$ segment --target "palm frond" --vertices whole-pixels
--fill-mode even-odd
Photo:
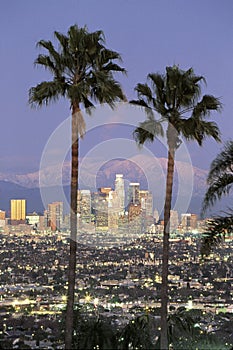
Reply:
[[[139,99],[137,100],[133,100],[129,101],[130,104],[141,107],[145,113],[148,119],[154,119],[154,112],[152,108],[150,107],[149,106],[145,100],[143,99]]]
[[[51,72],[54,76],[58,76],[60,75],[60,71],[56,65],[51,59],[48,55],[45,55],[39,54],[37,58],[34,63],[36,64],[34,65],[40,65],[44,67],[46,69],[50,70]]]
[[[161,122],[154,119],[148,119],[145,121],[140,123],[138,127],[134,130],[133,135],[134,138],[138,145],[141,146],[146,142],[153,142],[156,137],[159,136],[164,136],[164,132]]]
[[[233,184],[233,174],[229,174],[225,173],[226,174],[222,174],[219,178],[217,178],[212,182],[207,191],[204,198],[202,208],[202,214],[206,211],[208,207],[213,206],[217,200],[221,199],[223,195],[228,195]]]
[[[135,105],[142,107],[149,108],[148,104],[142,99],[137,99],[139,100],[130,100],[129,103]]]
[[[61,96],[65,96],[66,92],[66,87],[61,85],[59,81],[54,81],[46,82],[46,81],[39,84],[35,87],[32,87],[29,91],[29,103],[34,107],[40,107],[43,105],[47,105],[51,102],[54,101],[54,102],[58,100]]]
[[[201,87],[198,83],[201,78],[194,75],[193,69],[191,68],[186,71],[181,70],[176,65],[171,67],[166,67],[166,100],[168,107],[174,109],[174,108],[178,109],[182,107],[186,107],[194,104],[199,96],[201,91]]]
[[[154,92],[158,99],[162,105],[165,105],[166,100],[165,95],[164,87],[165,87],[164,81],[164,77],[160,74],[156,73],[150,73],[147,78],[151,81]]]
[[[118,52],[107,49],[105,47],[101,50],[100,51],[100,62],[101,60],[102,64],[105,64],[110,61],[115,60],[119,60],[117,61],[122,62],[122,60],[121,56]]]
[[[207,224],[206,231],[203,235],[201,249],[201,255],[204,256],[208,256],[214,247],[218,245],[220,243],[225,239],[226,235],[231,234],[233,233],[233,212],[232,210],[225,216],[221,216],[215,217],[208,221]]]
[[[37,46],[43,48],[47,50],[51,58],[52,57],[54,61],[55,62],[57,63],[55,64],[59,64],[61,56],[60,56],[59,52],[56,51],[51,41],[41,40],[37,43]]]
[[[119,72],[126,73],[126,70],[125,69],[121,67],[117,64],[110,62],[109,63],[104,66],[103,65],[103,70],[108,71],[115,72]]]
[[[135,89],[135,90],[137,93],[139,99],[143,99],[149,103],[151,102],[153,98],[152,96],[152,92],[148,84],[144,83],[146,84],[138,83]]]
[[[213,137],[217,142],[221,142],[220,135],[220,131],[216,123],[214,122],[209,122],[201,120],[201,119],[191,117],[187,119],[181,118],[177,121],[176,126],[177,130],[188,140],[193,140],[197,141],[200,146],[202,145],[204,140],[208,137]]]
[[[223,173],[224,173],[228,172],[233,173],[233,141],[229,140],[225,144],[223,149],[212,162],[210,168],[209,175],[208,173],[207,183],[210,184]]]
[[[219,99],[211,95],[205,95],[201,98],[203,99],[198,103],[196,105],[193,109],[192,117],[195,118],[202,118],[206,116],[209,116],[211,111],[220,111],[222,107],[222,105]]]
[[[65,53],[68,53],[68,37],[65,35],[59,32],[55,31],[54,34],[55,38],[58,40],[60,45],[61,45],[62,49]]]
[[[211,163],[210,170],[207,178],[207,182],[209,186],[206,193],[203,201],[202,210],[202,215],[204,214],[208,207],[212,206],[218,200],[224,195],[228,194],[233,185],[233,141],[229,140],[225,145],[223,149]]]

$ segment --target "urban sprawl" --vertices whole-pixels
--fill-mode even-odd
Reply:
[[[154,343],[159,335],[159,316],[161,284],[161,267],[163,222],[159,217],[158,211],[153,206],[152,193],[147,190],[140,190],[140,183],[130,183],[126,192],[123,174],[116,174],[114,190],[105,186],[93,193],[89,190],[78,190],[78,244],[75,301],[87,314],[106,318],[119,329],[138,315],[147,313],[154,321]],[[9,219],[4,211],[0,211],[0,268],[1,280],[0,297],[1,303],[0,334],[1,344],[17,348],[19,343],[32,348],[45,348],[56,349],[64,347],[64,340],[61,332],[63,315],[66,303],[67,281],[67,265],[69,250],[69,214],[63,214],[63,202],[49,203],[43,215],[26,212],[26,199],[11,199]],[[171,211],[171,228],[169,268],[169,310],[177,310],[182,307],[188,310],[198,309],[202,317],[198,325],[201,332],[213,333],[223,341],[228,348],[233,341],[231,333],[228,329],[232,319],[233,306],[232,301],[233,263],[232,254],[232,238],[229,237],[207,257],[200,256],[201,235],[205,229],[205,220],[199,220],[196,214],[186,213],[180,215],[175,211]]]

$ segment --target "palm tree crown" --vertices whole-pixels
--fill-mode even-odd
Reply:
[[[220,133],[217,124],[214,122],[206,120],[211,111],[216,111],[220,110],[221,106],[219,99],[211,95],[204,95],[200,101],[197,101],[201,93],[200,81],[205,81],[204,77],[195,75],[192,68],[185,71],[176,66],[171,67],[167,67],[165,75],[154,73],[148,74],[147,78],[149,83],[142,84],[138,84],[135,89],[139,98],[130,102],[144,107],[147,114],[147,120],[141,123],[135,131],[135,137],[139,144],[143,144],[146,141],[153,141],[155,136],[163,134],[161,122],[166,121],[170,123],[174,128],[171,135],[167,135],[169,144],[173,139],[173,146],[178,147],[180,143],[178,135],[182,134],[186,140],[196,140],[200,146],[207,136],[212,136],[215,140],[220,141]],[[157,112],[161,117],[160,121],[155,119],[153,111]]]
[[[58,42],[58,48],[57,51],[51,41],[40,40],[37,45],[47,51],[47,54],[39,54],[35,62],[36,65],[39,65],[50,71],[53,77],[52,81],[45,81],[30,89],[29,94],[29,101],[32,105],[36,105],[40,106],[57,100],[62,96],[68,98],[73,103],[79,103],[79,107],[89,108],[94,106],[93,102],[107,103],[113,106],[117,98],[120,100],[124,99],[123,93],[119,83],[116,82],[113,76],[113,72],[125,72],[125,69],[116,64],[114,60],[121,60],[120,54],[114,51],[107,49],[104,45],[104,35],[102,31],[98,31],[89,33],[87,27],[79,28],[76,24],[70,27],[67,36],[56,31],[53,33]]]

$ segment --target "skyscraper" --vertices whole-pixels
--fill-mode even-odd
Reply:
[[[116,192],[117,191],[111,191],[109,192],[108,207],[108,228],[110,229],[114,229],[118,228],[118,222],[120,211],[119,198]]]
[[[197,216],[196,214],[186,213],[185,214],[181,214],[181,224],[184,229],[196,229],[197,227]]]
[[[124,182],[123,175],[121,174],[116,174],[115,185],[115,191],[118,197],[119,201],[119,207],[120,211],[124,211],[125,205],[125,193]]]
[[[26,218],[26,200],[24,199],[12,199],[11,202],[11,221],[24,221]]]
[[[140,202],[139,194],[139,190],[140,184],[138,183],[130,183],[129,186],[128,201],[128,205],[133,204],[139,204]]]
[[[92,222],[91,221],[91,194],[90,190],[79,190],[78,193],[77,212],[80,214],[81,222],[88,223]]]
[[[153,214],[153,197],[151,192],[147,190],[139,190],[139,198],[141,206],[142,220],[142,229],[143,231],[147,231],[150,226],[154,223]]]
[[[53,231],[60,230],[63,220],[63,203],[61,202],[54,202],[50,204],[48,204],[48,225]]]
[[[92,193],[92,207],[93,213],[95,216],[95,224],[97,229],[101,229],[106,230],[108,229],[108,207],[109,195],[108,191],[103,191],[102,187],[98,192]]]
[[[179,216],[177,211],[171,210],[170,211],[170,230],[173,231],[171,230],[176,230],[178,228],[179,222]]]
[[[145,211],[145,215],[148,216],[153,216],[153,197],[151,192],[147,190],[139,190],[139,197],[141,205],[143,211]]]

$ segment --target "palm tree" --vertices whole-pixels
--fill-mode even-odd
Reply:
[[[225,237],[233,232],[233,211],[232,209],[228,211],[230,212],[226,212],[224,216],[217,216],[207,220],[206,230],[205,231],[202,235],[202,242],[200,252],[202,256],[208,256],[214,247],[224,241]]]
[[[221,199],[223,195],[228,195],[233,185],[233,141],[229,140],[225,145],[223,149],[212,162],[210,168],[209,173],[207,179],[207,183],[209,186],[204,198],[202,209],[202,214],[210,207],[214,205],[216,201]]]
[[[187,140],[195,140],[201,146],[204,140],[208,136],[212,136],[216,141],[220,141],[220,134],[218,126],[214,122],[206,120],[211,111],[218,111],[221,106],[220,100],[211,95],[205,95],[199,100],[201,89],[200,83],[206,80],[201,76],[195,75],[192,67],[185,72],[175,65],[171,67],[166,67],[166,74],[152,73],[147,76],[148,82],[144,84],[138,83],[135,89],[138,99],[130,102],[144,108],[147,117],[145,121],[141,122],[134,132],[135,139],[139,145],[143,145],[146,141],[153,142],[156,137],[163,134],[162,122],[167,122],[166,133],[168,152],[166,190],[164,209],[164,219],[162,273],[161,306],[161,349],[168,349],[167,330],[168,279],[169,240],[170,220],[170,214],[174,171],[175,153],[181,142],[180,136],[182,136]],[[154,111],[160,115],[160,119],[156,119]]]
[[[207,183],[209,186],[207,190],[203,201],[202,210],[202,216],[206,211],[206,210],[215,204],[217,200],[220,200],[224,195],[228,195],[233,186],[233,141],[229,139],[229,141],[225,143],[224,147],[214,160],[212,161],[207,179]],[[203,235],[201,250],[201,255],[208,255],[211,251],[212,247],[215,246],[222,241],[225,237],[225,235],[233,231],[233,209],[230,209],[224,216],[218,216],[214,217],[207,222],[207,226],[206,231]]]
[[[213,322],[213,316],[211,313],[207,313],[206,312],[204,316],[201,309],[192,309],[188,310],[184,307],[179,307],[177,310],[169,315],[168,320],[169,332],[168,330],[169,342],[174,350],[188,349],[192,350],[193,349],[228,349],[225,345],[229,338],[226,333],[226,340],[224,341],[223,337],[219,337],[216,335],[216,331],[210,332],[203,328],[203,323],[208,323]],[[219,331],[221,332],[222,327],[220,325],[221,316],[215,316],[214,319],[214,324],[218,323],[218,326],[220,326]],[[229,321],[226,321],[225,328],[229,327]]]
[[[127,324],[119,334],[119,349],[126,349],[124,350],[133,349],[154,349],[154,346],[151,339],[150,330],[150,318],[148,314],[143,314],[141,315],[136,317]]]
[[[80,327],[79,340],[76,345],[76,349],[98,349],[102,350],[107,349],[117,349],[117,345],[118,345],[116,333],[113,326],[109,322],[109,320],[101,319],[97,318],[89,318],[82,323]]]
[[[53,79],[50,81],[44,81],[29,90],[29,101],[32,106],[38,106],[47,105],[51,102],[63,97],[68,99],[72,113],[72,148],[71,152],[72,156],[71,175],[71,194],[70,203],[71,213],[70,225],[71,229],[70,240],[69,269],[68,267],[68,287],[65,344],[67,349],[71,349],[73,329],[73,314],[77,245],[76,241],[77,229],[77,200],[78,178],[79,152],[79,137],[83,137],[85,132],[85,123],[81,111],[82,107],[87,108],[87,112],[91,114],[91,110],[94,106],[94,102],[107,103],[113,108],[116,101],[123,100],[124,96],[119,83],[114,79],[113,72],[125,72],[125,69],[121,68],[115,61],[121,60],[119,53],[108,49],[104,46],[105,42],[104,35],[102,31],[89,32],[87,27],[79,28],[76,24],[69,28],[67,35],[55,31],[54,34],[58,44],[58,49],[56,49],[51,41],[40,40],[37,45],[41,48],[46,50],[46,54],[39,54],[34,64],[41,66],[49,71],[52,75]]]

